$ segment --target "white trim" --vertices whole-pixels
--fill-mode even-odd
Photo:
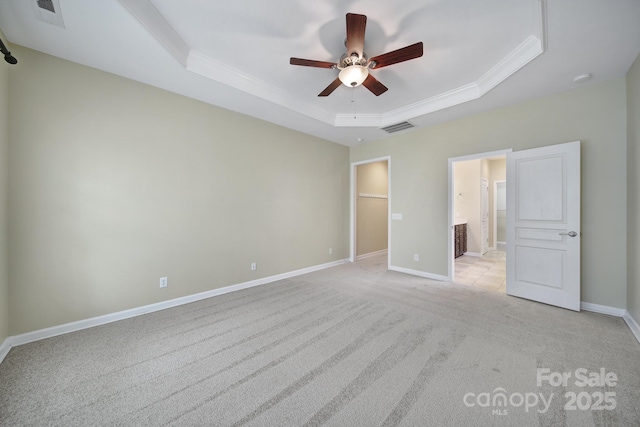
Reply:
[[[351,114],[335,114],[310,102],[302,101],[292,93],[284,89],[275,87],[268,83],[195,50],[185,42],[167,20],[153,4],[153,0],[120,0],[120,2],[179,63],[188,70],[244,92],[297,112],[335,127],[382,127],[407,120],[467,102],[481,97],[517,71],[531,62],[545,51],[547,36],[546,13],[546,0],[530,0],[533,5],[534,15],[531,31],[514,49],[496,63],[483,75],[471,82],[412,104],[378,114],[362,114],[355,117]]]
[[[344,264],[350,261],[344,259],[276,275],[225,287],[157,303],[109,314],[43,329],[7,338],[3,346],[7,345],[12,347],[88,328],[134,317],[141,315],[166,309],[221,295],[301,275]]]
[[[344,264],[350,261],[345,259],[278,275],[226,287],[133,309],[44,329],[7,338],[0,346],[0,365],[3,361],[12,347],[63,334],[141,315],[236,291],[320,270]],[[585,302],[581,302],[581,308],[586,311],[622,317],[639,343],[640,341],[640,326],[627,310]],[[390,265],[389,270],[411,275],[439,281],[448,281],[448,277]]]
[[[383,250],[372,252],[369,253],[356,256],[356,260],[360,260],[373,257],[380,255],[387,254],[389,250],[385,249]]]
[[[625,313],[623,317],[624,320],[639,343],[640,343],[640,324],[633,318],[629,312],[625,310]]]
[[[12,346],[11,345],[8,337],[1,345],[0,343],[0,364],[2,363],[5,358],[8,354]]]
[[[638,342],[640,343],[640,325],[631,315],[628,311],[624,309],[590,303],[585,302],[581,302],[581,309],[587,311],[618,317],[621,317],[625,322]]]
[[[480,97],[487,93],[523,67],[532,61],[544,52],[543,42],[540,35],[530,35],[518,46],[489,70],[475,82],[478,88]]]
[[[190,48],[153,4],[148,0],[143,1],[137,0],[120,0],[120,2],[147,30],[176,60],[181,66],[186,67]]]
[[[581,302],[579,307],[583,310],[603,314],[609,315],[617,317],[623,317],[626,311],[625,309],[618,308],[585,302]]]
[[[464,255],[474,257],[481,257],[484,255],[481,253],[473,252],[467,251],[469,252],[464,252],[463,256]]]
[[[388,180],[387,184],[388,214],[388,233],[387,252],[388,250],[387,265],[389,269],[391,262],[391,221],[392,217],[391,210],[391,198],[392,194],[391,185],[391,156],[383,156],[385,157],[380,157],[351,163],[350,172],[350,247],[350,252],[349,261],[353,263],[356,259],[356,185],[357,175],[356,177],[357,166],[383,161],[387,161],[387,170]]]
[[[548,47],[548,30],[547,7],[547,0],[538,0],[537,14],[537,18],[534,24],[535,24],[534,34],[541,40],[542,48],[543,51],[546,51]]]
[[[298,96],[280,88],[274,86],[262,80],[230,66],[207,55],[192,49],[189,53],[186,62],[186,70],[222,83],[226,85],[298,112],[329,125],[334,125],[335,117],[330,113],[311,104],[300,100]]]
[[[509,148],[508,149],[504,149],[487,152],[476,153],[472,154],[449,158],[452,162],[456,162],[474,160],[504,156],[508,154],[513,152],[513,149]]]
[[[187,61],[186,69],[219,82],[275,103],[336,127],[383,127],[458,105],[480,98],[544,52],[543,43],[539,36],[532,34],[526,38],[514,49],[477,80],[412,104],[379,114],[337,114],[333,116],[330,112],[317,108],[313,104],[301,101],[292,94],[268,84],[239,70],[233,68],[204,54],[191,49]]]
[[[448,247],[448,277],[447,281],[454,282],[455,278],[455,265],[454,260],[455,258],[453,240],[455,239],[454,234],[454,225],[455,221],[454,214],[454,200],[453,196],[454,188],[454,163],[462,161],[474,160],[492,157],[498,157],[513,152],[513,149],[504,149],[495,151],[454,157],[448,159],[448,228],[449,232]]]
[[[448,277],[442,275],[434,274],[422,271],[400,267],[390,265],[388,270],[402,273],[434,280],[441,281],[449,281]]]

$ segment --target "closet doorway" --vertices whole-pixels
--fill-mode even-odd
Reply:
[[[388,267],[390,258],[389,244],[390,202],[390,158],[386,157],[352,164],[351,189],[352,193],[351,204],[351,235],[351,261],[361,260],[367,258],[386,256]]]

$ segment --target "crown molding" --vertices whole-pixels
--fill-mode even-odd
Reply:
[[[186,42],[182,39],[160,12],[157,9],[150,0],[120,0],[120,2],[147,30],[174,58],[179,63],[186,68],[187,64],[187,59],[190,49]]]
[[[223,84],[297,112],[324,123],[337,127],[383,127],[411,119],[480,98],[544,52],[547,41],[546,0],[533,0],[535,12],[531,34],[489,70],[475,81],[428,98],[381,114],[354,115],[350,114],[335,114],[303,101],[288,91],[270,84],[207,55],[190,48],[149,0],[119,0],[131,13],[185,69]]]
[[[382,127],[407,120],[467,102],[479,98],[504,81],[513,74],[544,52],[542,40],[535,35],[531,35],[516,48],[476,81],[467,85],[439,94],[424,100],[380,115],[371,115],[364,117],[342,114],[336,116],[335,126],[349,126],[353,127],[372,126]]]
[[[542,41],[535,35],[531,35],[526,39],[517,47],[481,77],[476,81],[479,91],[479,96],[482,96],[501,83],[520,69],[532,61],[544,52]]]
[[[333,124],[334,120],[334,116],[327,112],[301,101],[290,93],[265,82],[200,52],[191,49],[188,55],[185,68],[190,71],[271,102],[276,104],[299,112],[307,116],[328,124]]]
[[[335,126],[340,127],[359,127],[368,126],[383,127],[411,119],[415,117],[437,111],[475,99],[480,96],[477,84],[472,83],[432,97],[416,103],[379,115],[357,116],[342,114],[336,116]]]

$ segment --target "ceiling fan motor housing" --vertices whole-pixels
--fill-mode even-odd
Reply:
[[[358,56],[357,52],[350,55],[346,53],[341,56],[338,68],[342,69],[347,67],[353,65],[367,66],[368,60],[367,55],[363,53],[362,57]]]

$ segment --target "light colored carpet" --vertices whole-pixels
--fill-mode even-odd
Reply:
[[[640,426],[640,346],[621,319],[587,312],[576,313],[464,285],[442,283],[386,271],[384,257],[377,257],[151,314],[13,348],[0,367],[0,422],[1,426],[26,425],[89,426],[104,425],[135,426],[146,425],[357,426],[496,426]],[[600,372],[602,368],[617,375],[617,385],[579,387],[574,372],[582,367],[588,373]],[[565,385],[536,384],[538,367],[572,375]],[[591,405],[608,391],[616,409],[591,410]],[[579,399],[575,409],[564,409],[571,396],[574,392]],[[534,407],[533,395],[552,400],[546,411],[542,401]],[[504,407],[492,402],[501,392],[508,397]],[[528,409],[521,399],[531,399]]]

